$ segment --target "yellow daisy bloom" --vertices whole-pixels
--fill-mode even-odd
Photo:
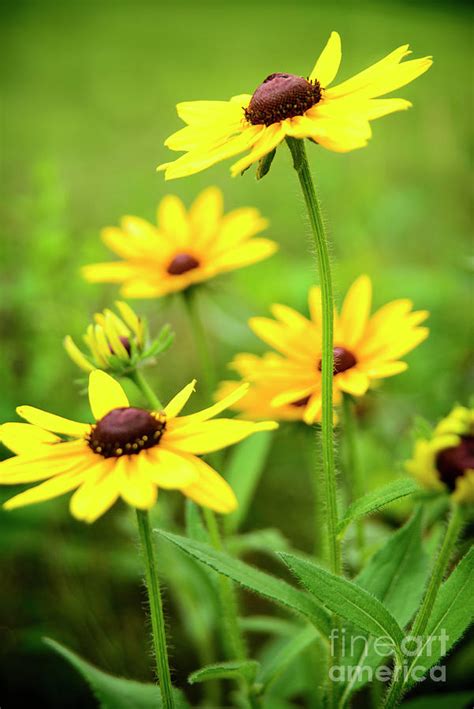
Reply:
[[[239,355],[231,365],[252,385],[253,392],[242,399],[236,407],[247,414],[246,403],[250,408],[254,396],[266,397],[267,405],[273,408],[275,418],[300,418],[310,425],[321,416],[321,351],[322,329],[321,292],[319,287],[313,287],[309,294],[310,319],[284,305],[273,305],[271,309],[274,319],[254,317],[248,323],[256,335],[278,352],[264,355],[256,365],[257,358],[252,355]],[[383,306],[374,315],[370,315],[372,291],[371,280],[364,274],[354,282],[347,294],[340,313],[334,314],[334,404],[340,403],[342,392],[358,397],[363,396],[375,381],[405,371],[408,365],[399,359],[428,337],[428,328],[419,326],[428,316],[427,311],[412,311],[412,302],[407,299],[396,300]],[[226,383],[219,393],[230,390],[231,385]],[[261,410],[267,410],[261,400]]]
[[[274,429],[278,425],[271,421],[257,423],[228,419],[210,420],[245,394],[245,386],[219,403],[194,414],[178,416],[194,390],[194,380],[177,394],[162,411],[149,411],[131,406],[121,385],[102,370],[94,370],[89,377],[89,398],[92,412],[96,420],[94,424],[78,423],[29,406],[20,406],[16,412],[29,423],[5,423],[0,428],[0,440],[17,456],[0,463],[0,483],[7,485],[46,481],[8,500],[3,507],[10,509],[47,500],[75,490],[70,502],[72,516],[91,523],[106,512],[120,497],[135,508],[148,509],[155,504],[159,488],[180,490],[183,494],[197,503],[221,513],[230,513],[237,505],[233,490],[218,473],[198,456],[215,451],[238,442],[258,431]]]
[[[199,195],[187,213],[182,202],[177,196],[169,195],[163,198],[157,209],[158,227],[138,217],[128,216],[122,218],[120,227],[109,227],[103,230],[101,236],[105,244],[124,260],[113,262],[88,265],[82,269],[83,276],[90,282],[122,283],[121,292],[124,297],[135,298],[153,298],[184,290],[193,285],[210,279],[221,273],[237,269],[255,263],[273,254],[278,248],[277,243],[265,238],[255,238],[256,234],[267,228],[268,223],[256,208],[239,208],[224,215],[222,191],[215,187],[210,187]]]
[[[188,125],[166,139],[165,145],[172,150],[186,152],[176,160],[160,165],[158,169],[164,171],[166,180],[182,177],[202,171],[218,162],[249,150],[248,154],[232,166],[231,173],[235,176],[273,151],[288,136],[301,139],[308,138],[327,149],[338,152],[346,152],[366,146],[371,136],[370,121],[411,106],[409,101],[399,98],[378,98],[409,83],[429,69],[432,63],[431,57],[401,62],[411,52],[405,44],[370,67],[338,85],[329,88],[336,76],[341,60],[341,41],[338,32],[333,32],[308,78],[286,73],[271,73],[257,88],[254,93],[235,96],[228,101],[197,101],[178,103],[177,108],[178,116]]]
[[[67,335],[64,340],[64,347],[70,358],[79,368],[88,373],[96,369],[113,372],[121,375],[134,369],[139,363],[164,351],[172,344],[173,334],[167,324],[162,328],[158,336],[152,342],[148,342],[148,327],[145,319],[138,316],[128,304],[118,300],[116,304],[120,317],[108,308],[94,315],[94,323],[89,324],[83,338],[88,351],[86,354],[76,345],[71,336]]]
[[[412,459],[406,462],[406,468],[409,473],[419,480],[421,484],[430,489],[450,492],[454,501],[458,503],[474,503],[474,409],[456,406],[446,418],[440,421],[434,430],[431,439],[419,439],[416,443]]]

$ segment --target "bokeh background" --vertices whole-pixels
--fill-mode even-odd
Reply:
[[[216,281],[203,295],[201,305],[223,378],[227,363],[236,351],[261,351],[261,345],[245,325],[249,315],[266,314],[272,300],[306,310],[307,288],[315,279],[303,206],[286,147],[280,147],[269,176],[257,184],[251,170],[242,178],[230,179],[227,163],[185,180],[166,184],[154,167],[170,157],[162,140],[180,126],[174,106],[180,100],[224,98],[252,90],[272,71],[308,74],[331,30],[337,29],[343,38],[343,79],[408,41],[417,57],[432,53],[436,61],[428,74],[396,93],[414,102],[414,109],[375,122],[373,142],[363,150],[340,156],[311,146],[309,150],[332,240],[336,287],[339,300],[354,277],[365,271],[374,280],[375,306],[397,297],[412,297],[416,307],[430,309],[431,338],[410,355],[408,372],[385,383],[360,406],[361,450],[368,489],[401,474],[401,463],[410,450],[415,416],[433,421],[447,413],[455,400],[466,404],[472,370],[469,354],[472,298],[470,287],[470,154],[472,115],[469,109],[471,16],[468,4],[448,2],[254,2],[201,2],[6,0],[2,1],[2,229],[1,372],[0,420],[15,420],[15,406],[24,402],[87,421],[88,407],[76,384],[78,373],[61,348],[66,333],[79,340],[93,312],[110,304],[119,294],[114,286],[87,285],[78,274],[81,265],[110,257],[98,238],[100,229],[127,213],[153,219],[158,200],[173,191],[189,203],[204,187],[214,183],[223,189],[227,209],[253,204],[272,221],[268,234],[282,245],[279,253],[269,260]],[[50,707],[96,706],[84,682],[40,641],[44,634],[60,640],[106,670],[140,680],[151,678],[140,574],[131,512],[120,506],[90,528],[70,519],[65,499],[7,514],[0,511],[0,547],[2,555],[0,671],[1,707],[15,707],[30,699]],[[284,426],[276,439],[244,529],[275,528],[297,549],[310,549],[312,529],[308,463],[301,454],[304,431]],[[167,560],[167,606],[174,617],[173,652],[176,680],[184,685],[186,673],[203,663],[193,646],[199,617],[206,627],[212,608],[196,608],[177,591],[183,579],[200,589],[196,571],[163,547]],[[196,374],[197,360],[180,301],[135,301],[135,307],[150,318],[152,330],[169,321],[177,333],[174,348],[149,375],[164,400]],[[450,660],[447,689],[466,687],[471,652],[465,642]],[[405,504],[372,521],[374,540],[379,540],[410,511]],[[156,513],[176,521],[182,503],[177,497]],[[248,559],[271,567],[271,561],[255,550]],[[255,599],[244,598],[249,613],[261,609]],[[12,491],[1,489],[4,500]]]

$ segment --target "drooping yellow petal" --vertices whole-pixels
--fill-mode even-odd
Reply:
[[[119,458],[115,468],[120,477],[120,493],[125,502],[138,509],[149,509],[155,504],[158,492],[156,486],[140,463],[141,454],[130,456],[123,456]]]
[[[176,417],[180,413],[195,390],[196,381],[194,378],[192,382],[187,385],[177,394],[173,398],[167,405],[164,410],[166,414],[167,418],[171,419]]]
[[[49,413],[31,406],[19,406],[16,410],[16,413],[30,423],[46,430],[72,437],[84,437],[90,430],[90,425],[77,422]]]
[[[365,373],[372,379],[378,379],[393,376],[406,371],[408,367],[407,363],[402,361],[392,361],[394,362],[372,363],[365,364],[363,363],[358,364],[358,368]]]
[[[89,399],[92,412],[96,420],[100,420],[102,418],[113,409],[117,408],[128,407],[129,403],[128,399],[121,385],[112,377],[106,373],[100,370],[94,370],[89,377]]]
[[[248,391],[249,385],[244,383],[227,396],[219,401],[215,404],[194,414],[182,417],[180,417],[177,421],[173,422],[172,427],[174,429],[178,427],[181,428],[188,425],[203,422],[216,416],[224,410],[231,407],[237,401],[243,397]]]
[[[106,262],[86,265],[81,268],[81,274],[88,282],[95,283],[120,283],[136,275],[137,270],[134,263],[125,261],[120,261],[116,262]]]
[[[216,512],[225,514],[234,511],[237,507],[237,500],[232,489],[224,479],[212,468],[202,460],[198,458],[194,458],[194,463],[199,473],[197,481],[182,490],[185,495],[199,505],[210,508]]]
[[[361,372],[354,368],[351,368],[337,375],[337,386],[343,391],[354,396],[361,396],[365,394],[369,386],[369,378],[365,373]]]
[[[54,477],[39,485],[29,489],[7,500],[3,505],[5,509],[10,510],[27,505],[45,501],[62,495],[78,487],[82,482],[87,474],[87,470],[81,465],[79,468]]]
[[[267,127],[261,132],[250,153],[231,166],[231,175],[235,177],[276,148],[285,138],[285,130],[283,125],[277,123]]]
[[[200,455],[212,452],[236,443],[259,431],[272,430],[278,427],[277,423],[270,421],[256,423],[238,420],[224,419],[217,419],[169,432],[165,431],[162,439],[166,446],[171,447],[177,451],[182,451]]]
[[[114,459],[106,459],[96,456],[97,462],[88,469],[85,480],[71,498],[70,505],[70,512],[77,519],[91,523],[107,511],[118,499],[119,491],[119,482]]]
[[[345,298],[341,312],[340,319],[340,326],[345,348],[350,350],[351,348],[355,347],[364,332],[370,314],[372,293],[372,289],[371,282],[368,276],[364,275],[356,279],[350,288]]]
[[[81,441],[65,442],[44,446],[42,450],[37,449],[30,454],[26,453],[19,454],[15,457],[0,462],[0,484],[10,485],[33,482],[46,479],[61,473],[67,472],[72,468],[85,461],[93,462],[93,453],[82,440]]]
[[[68,334],[63,340],[63,344],[66,351],[74,363],[80,368],[84,371],[88,372],[92,371],[94,367],[87,358],[76,345],[72,339]]]
[[[309,81],[318,81],[323,88],[326,88],[334,79],[339,69],[342,55],[341,48],[341,42],[339,34],[333,30],[326,45],[316,63],[309,77]]]
[[[171,449],[166,448],[166,443],[162,441],[160,445],[143,453],[139,454],[140,460],[140,466],[152,482],[165,489],[181,489],[194,482],[198,476],[193,457],[182,453],[176,452]]]
[[[43,453],[50,445],[62,441],[59,437],[50,432],[30,424],[11,422],[13,423],[6,423],[0,426],[0,439],[3,444],[16,454],[34,455]]]

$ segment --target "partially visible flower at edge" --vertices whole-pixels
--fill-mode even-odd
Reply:
[[[431,57],[401,62],[411,51],[404,44],[370,67],[336,86],[328,88],[335,78],[341,62],[341,41],[338,32],[333,32],[308,78],[282,72],[271,74],[258,86],[253,95],[243,94],[232,97],[229,101],[200,101],[182,102],[177,105],[178,116],[188,125],[170,136],[164,143],[169,149],[186,153],[174,161],[161,164],[157,169],[165,172],[165,179],[174,179],[194,174],[235,155],[250,150],[248,154],[233,165],[231,171],[233,176],[243,172],[252,164],[271,154],[287,136],[300,139],[307,138],[331,151],[345,152],[366,146],[371,136],[370,121],[411,106],[409,101],[399,98],[378,98],[409,83],[428,70],[432,63]]]
[[[104,243],[123,260],[114,262],[91,264],[82,268],[82,274],[87,281],[97,283],[121,283],[121,295],[130,298],[154,298],[180,291],[224,273],[255,263],[272,255],[279,248],[275,241],[255,236],[268,227],[268,223],[256,208],[238,208],[224,215],[222,191],[215,187],[209,187],[200,194],[187,212],[182,202],[177,196],[168,195],[163,198],[157,209],[157,226],[139,217],[127,216],[122,218],[120,227],[108,227],[102,230],[101,236]]]
[[[319,419],[321,414],[321,357],[322,329],[321,292],[319,287],[312,287],[309,293],[310,320],[286,305],[274,305],[270,308],[275,319],[254,316],[248,323],[256,335],[277,351],[262,356],[239,354],[230,365],[245,380],[252,384],[249,392],[234,408],[254,418],[272,410],[274,418],[299,419],[311,424]],[[368,276],[362,275],[352,284],[345,298],[340,314],[334,313],[334,403],[339,405],[343,392],[356,397],[363,396],[376,381],[405,371],[409,365],[400,359],[428,337],[429,329],[419,325],[429,316],[427,311],[412,311],[413,303],[408,299],[401,299],[390,302],[371,315],[372,286]],[[218,398],[229,393],[239,383],[227,381],[223,383],[217,393]]]
[[[0,441],[17,455],[0,463],[0,484],[9,485],[46,481],[11,498],[3,505],[7,510],[51,499],[75,490],[70,502],[70,512],[78,519],[91,523],[106,512],[120,497],[134,508],[149,509],[155,504],[159,488],[176,489],[195,502],[221,513],[229,513],[235,509],[237,502],[232,489],[218,473],[198,456],[215,451],[236,443],[257,432],[277,428],[277,423],[270,421],[256,423],[232,419],[211,419],[244,395],[246,387],[241,388],[226,399],[204,410],[185,416],[178,416],[194,390],[195,380],[183,388],[162,411],[150,411],[130,406],[127,396],[118,382],[101,370],[94,370],[89,377],[89,398],[92,412],[96,420],[94,424],[79,423],[29,406],[20,406],[16,412],[29,423],[5,423],[0,428]]]
[[[430,439],[422,438],[416,441],[412,459],[406,462],[405,466],[408,472],[420,482],[426,488],[450,493],[454,502],[474,504],[474,409],[460,406],[455,406],[449,415],[437,424]]]
[[[64,346],[69,356],[74,363],[85,372],[90,372],[97,368],[120,375],[126,374],[147,360],[151,359],[167,350],[171,346],[174,336],[168,324],[164,325],[157,336],[150,341],[146,319],[137,315],[127,303],[120,301],[115,301],[120,317],[108,308],[94,315],[94,323],[90,323],[83,338],[89,353],[84,353],[75,343],[69,334],[64,338]]]

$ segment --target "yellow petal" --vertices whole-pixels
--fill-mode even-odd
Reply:
[[[203,454],[212,452],[236,443],[259,431],[272,430],[279,426],[276,422],[269,421],[258,423],[227,419],[220,419],[190,426],[170,432],[166,431],[162,439],[167,447],[171,447],[177,451],[182,451],[197,454]]]
[[[242,398],[247,392],[250,385],[245,383],[238,387],[230,394],[215,404],[194,414],[186,416],[180,418],[172,424],[174,430],[178,425],[181,428],[188,425],[202,422],[207,420],[216,416],[224,410],[231,407],[234,403]]]
[[[20,416],[30,423],[46,430],[73,437],[84,437],[90,430],[90,425],[76,422],[44,411],[30,406],[19,406],[16,410],[19,416]]]
[[[89,361],[86,357],[79,349],[75,344],[71,337],[68,335],[63,339],[63,344],[66,351],[73,362],[80,368],[84,371],[88,372],[92,371],[94,367]]]
[[[123,301],[114,301],[124,321],[133,333],[138,336],[142,331],[142,323],[140,319],[129,305]]]
[[[195,390],[196,381],[194,378],[192,382],[185,386],[168,404],[164,409],[167,417],[171,419],[177,416],[184,407],[192,394]]]
[[[185,208],[181,200],[176,195],[166,195],[159,204],[157,217],[160,228],[168,235],[168,239],[178,247],[184,247],[189,244],[190,238],[188,219]]]
[[[314,423],[320,417],[321,413],[322,404],[321,393],[316,393],[318,394],[313,395],[304,410],[303,420],[306,424],[310,425]]]
[[[333,98],[347,95],[367,88],[381,76],[386,75],[388,70],[398,65],[403,58],[412,53],[408,48],[408,43],[399,47],[388,55],[374,64],[333,88],[328,90],[327,96]]]
[[[117,262],[110,262],[90,264],[81,268],[81,274],[88,282],[95,283],[120,283],[136,275],[137,267],[132,263],[123,261]]]
[[[363,396],[367,391],[369,384],[368,376],[364,373],[352,368],[336,376],[336,382],[338,387],[343,391],[354,396]]]
[[[340,324],[344,345],[348,350],[355,346],[363,335],[370,313],[371,306],[372,288],[370,278],[364,274],[358,278],[351,286],[345,298],[340,317]]]
[[[393,376],[405,371],[408,367],[407,362],[395,361],[394,362],[376,363],[369,364],[359,363],[357,368],[359,369],[367,374],[370,378],[377,379]]]
[[[215,235],[219,227],[223,214],[223,198],[222,191],[216,187],[209,187],[200,194],[193,203],[189,212],[189,216],[192,228],[193,244],[197,244],[201,249]]]
[[[165,447],[164,443],[148,451],[139,454],[140,461],[140,465],[153,483],[165,489],[180,489],[194,482],[198,476],[193,457],[185,454],[181,454]]]
[[[95,456],[99,459],[95,465],[88,469],[86,477],[84,481],[72,497],[70,503],[70,512],[77,519],[91,523],[107,511],[115,502],[118,498],[119,494],[118,485],[119,481],[115,469],[115,459],[100,459],[100,456]]]
[[[238,245],[267,228],[269,223],[268,220],[264,219],[258,210],[253,208],[240,208],[227,213],[222,220],[219,232],[218,241],[215,249],[217,253],[221,252]]]
[[[158,492],[156,486],[151,480],[144,467],[140,463],[141,454],[131,456],[124,456],[118,459],[117,466],[117,470],[120,474],[120,493],[125,502],[138,509],[149,509],[155,504]]]
[[[243,267],[257,262],[269,257],[278,250],[278,244],[271,240],[260,238],[255,238],[250,241],[244,243],[233,249],[214,257],[212,261],[212,266],[218,271],[228,271]]]
[[[54,477],[39,485],[29,489],[15,496],[4,503],[4,508],[10,510],[27,505],[45,501],[62,495],[77,487],[81,484],[87,474],[87,470],[82,466]]]
[[[89,399],[92,412],[96,420],[100,420],[102,418],[114,408],[129,407],[129,401],[123,389],[119,383],[109,375],[100,370],[94,370],[89,377]]]
[[[212,468],[200,459],[195,458],[194,462],[199,473],[198,481],[182,490],[185,495],[199,505],[207,507],[219,513],[229,513],[233,511],[237,508],[237,500],[232,489],[224,479]]]
[[[38,427],[28,424],[12,422],[3,424],[0,428],[0,439],[3,444],[16,454],[25,454],[29,455],[40,454],[46,451],[49,445],[62,441],[59,437]]]
[[[321,87],[326,88],[334,79],[338,71],[340,64],[342,55],[341,50],[341,42],[339,34],[333,30],[326,45],[316,63],[309,77],[311,82],[316,80],[320,83]]]
[[[92,463],[94,455],[83,440],[49,445],[45,446],[41,451],[37,449],[30,454],[24,453],[0,463],[0,484],[17,484],[33,482],[45,479],[61,473],[67,472],[72,468],[83,462]]]
[[[285,138],[285,129],[281,123],[276,123],[267,127],[261,132],[250,153],[246,156],[232,165],[231,170],[232,176],[236,176],[242,172],[276,148]]]

